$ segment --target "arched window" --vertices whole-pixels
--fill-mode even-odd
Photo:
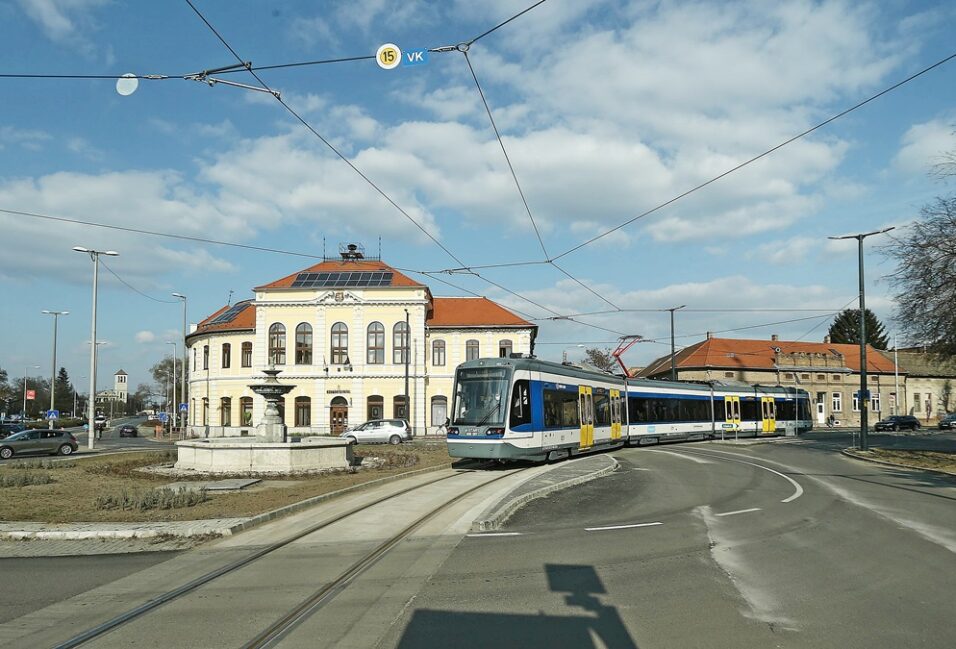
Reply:
[[[444,396],[433,396],[431,399],[431,426],[438,427],[443,425],[448,415],[447,412],[447,398]]]
[[[225,342],[222,346],[221,359],[221,367],[225,369],[226,368],[230,368],[231,362],[231,344]]]
[[[243,342],[241,348],[241,367],[246,368],[252,367],[252,352],[253,346],[251,342]]]
[[[382,419],[384,415],[384,400],[382,396],[376,395],[372,395],[367,398],[367,420],[375,420]]]
[[[409,344],[408,327],[404,321],[395,324],[393,328],[393,363],[398,364],[404,364],[408,361],[409,349]]]
[[[227,397],[220,398],[220,425],[224,427],[231,426],[231,398]]]
[[[367,362],[370,364],[383,364],[385,356],[385,329],[381,322],[373,322],[368,326],[367,345]]]
[[[295,426],[311,426],[311,401],[309,397],[295,397]]]
[[[344,364],[349,362],[348,355],[348,328],[343,322],[337,322],[332,326],[331,333],[331,364]]]
[[[394,396],[393,403],[393,418],[407,420],[408,419],[407,402],[406,397],[402,395]]]
[[[312,327],[307,323],[300,323],[296,328],[296,365],[312,365]]]
[[[240,424],[243,426],[252,426],[253,404],[253,399],[250,397],[240,397]]]
[[[444,366],[446,362],[446,346],[444,340],[434,340],[432,343],[432,366]]]
[[[209,370],[209,345],[204,345],[203,350],[203,370]]]
[[[269,362],[273,365],[284,365],[286,357],[286,330],[283,324],[275,323],[269,327]]]
[[[209,425],[209,399],[205,397],[202,400],[202,425],[206,426]]]
[[[479,341],[474,339],[466,341],[466,360],[475,360],[479,358]]]
[[[511,340],[507,339],[499,340],[499,357],[505,358],[509,358],[511,356],[513,347]]]

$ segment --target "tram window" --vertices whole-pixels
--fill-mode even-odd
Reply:
[[[788,400],[779,401],[776,405],[776,419],[781,420],[787,420],[787,421],[795,419],[796,404],[794,400]]]
[[[740,413],[740,400],[734,399],[732,404],[733,414],[733,419],[738,420],[741,418]]]
[[[628,414],[630,423],[648,422],[648,414],[646,408],[646,400],[639,397],[628,397]]]
[[[518,380],[515,383],[512,395],[510,415],[510,427],[514,428],[520,425],[531,423],[530,396],[530,385],[528,380]]]
[[[572,427],[580,427],[580,422],[578,408],[578,393],[549,389],[543,389],[544,421],[546,428]]]
[[[758,402],[754,399],[750,399],[748,400],[741,400],[741,419],[745,421],[756,421],[762,419],[759,415]]]
[[[595,424],[599,426],[606,426],[611,424],[611,402],[607,392],[598,393],[596,390],[593,395],[593,404],[595,416]]]

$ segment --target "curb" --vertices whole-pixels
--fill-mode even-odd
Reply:
[[[850,449],[844,449],[840,451],[845,456],[868,462],[896,468],[905,468],[913,470],[927,471],[950,477],[956,478],[956,473],[940,469],[936,469],[900,463],[891,462],[859,455],[854,452]]]
[[[617,470],[620,465],[615,458],[605,455],[611,461],[609,465],[590,473],[574,477],[555,484],[545,486],[506,501],[507,496],[484,512],[472,523],[471,532],[485,532],[497,530],[519,509],[532,500],[544,497],[561,490],[587,482],[607,475]],[[558,465],[555,470],[562,468]]]
[[[197,527],[117,530],[106,530],[20,531],[0,532],[0,540],[78,540],[101,539],[141,539],[161,537],[171,537],[186,538],[198,536],[229,536],[256,526],[303,510],[333,498],[420,474],[441,470],[448,467],[436,466],[386,477],[323,494],[254,516],[234,524],[218,528]],[[202,523],[203,519],[192,521],[176,521],[176,523]]]

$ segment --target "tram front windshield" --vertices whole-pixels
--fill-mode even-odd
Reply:
[[[503,424],[507,401],[507,395],[509,384],[509,370],[505,368],[463,368],[458,370],[456,378],[456,392],[453,407],[453,415],[452,424],[458,426],[499,426]]]

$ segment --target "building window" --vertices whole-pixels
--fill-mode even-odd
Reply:
[[[283,324],[275,323],[269,327],[269,361],[271,365],[284,365],[286,357],[286,330]]]
[[[203,350],[203,370],[209,370],[209,345],[204,345]]]
[[[913,402],[914,412],[921,412],[921,404],[920,393],[914,393],[913,398]]]
[[[227,343],[222,344],[221,359],[221,367],[225,369],[226,368],[230,368],[231,362],[231,344]]]
[[[852,412],[860,412],[860,394],[858,390],[852,394]]]
[[[879,392],[871,392],[871,398],[870,409],[875,412],[881,412],[881,401]]]
[[[367,403],[367,420],[378,420],[383,418],[384,414],[384,400],[382,396],[376,395],[368,396]]]
[[[331,331],[331,364],[345,364],[349,362],[348,353],[348,328],[343,322],[338,322],[333,325]]]
[[[406,398],[402,394],[393,398],[393,418],[406,420],[408,419],[407,404]]]
[[[793,380],[794,376],[792,373],[784,373],[783,378],[788,381]]]
[[[823,374],[817,374],[817,381],[824,381],[826,380],[826,376]]]
[[[444,366],[446,362],[446,346],[444,340],[434,340],[432,343],[432,366]]]
[[[240,397],[240,420],[242,426],[252,426],[253,406],[253,399],[250,397]]]
[[[801,374],[801,380],[809,380],[810,378],[810,374],[806,373],[805,374]]]
[[[209,399],[204,397],[202,400],[202,426],[209,426]]]
[[[192,369],[195,371],[197,368],[197,351],[194,347],[192,350]]]
[[[732,372],[725,372],[724,374],[724,378],[734,378],[735,374],[731,371]]]
[[[511,356],[513,347],[512,341],[507,339],[499,341],[499,357],[505,358],[509,358]]]
[[[367,363],[372,364],[383,364],[385,355],[385,329],[381,322],[373,322],[368,326],[367,333]]]
[[[832,379],[834,382],[838,382],[842,381],[842,376],[838,374],[834,374],[832,378]]]
[[[443,396],[433,396],[431,399],[431,425],[434,427],[439,427],[445,424],[445,422],[448,416],[447,405],[447,397]]]
[[[832,395],[831,410],[834,412],[842,412],[842,393],[838,392],[833,392]]]
[[[404,364],[408,362],[409,352],[409,342],[408,327],[404,321],[395,324],[393,328],[393,363],[398,364]]]
[[[220,418],[221,426],[226,427],[231,426],[231,398],[227,397],[220,398]]]
[[[311,365],[313,356],[312,351],[312,327],[307,323],[300,323],[296,328],[296,365]]]
[[[241,348],[241,366],[245,368],[252,367],[252,342],[243,342]]]
[[[466,341],[466,360],[475,360],[479,358],[479,341],[474,339]]]
[[[295,426],[311,426],[311,401],[309,397],[295,397]]]

